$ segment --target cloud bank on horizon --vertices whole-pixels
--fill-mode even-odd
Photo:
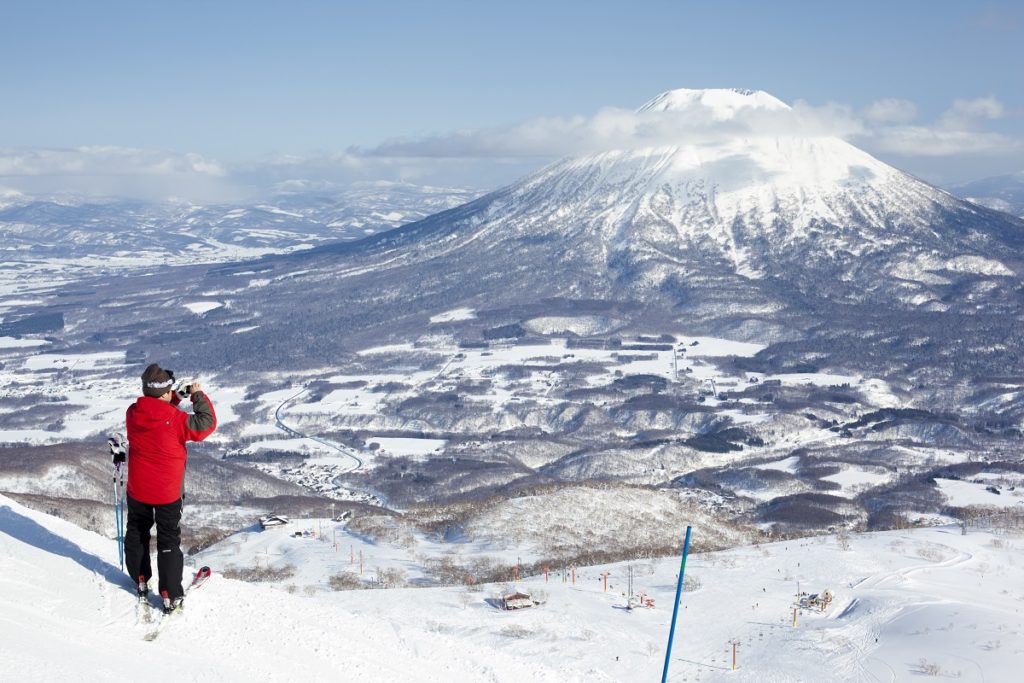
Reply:
[[[818,107],[801,100],[786,108],[749,108],[737,110],[725,119],[713,106],[692,106],[683,111],[652,111],[605,108],[590,116],[539,118],[504,128],[454,132],[420,139],[387,141],[372,149],[348,151],[368,157],[444,158],[461,157],[559,157],[593,153],[614,149],[683,144],[712,144],[719,140],[740,137],[837,136],[876,153],[894,153],[906,156],[933,157],[962,155],[1007,156],[1024,152],[1024,140],[984,129],[984,123],[1008,117],[1007,109],[994,96],[969,100],[957,99],[934,123],[914,123],[918,111],[913,102],[897,99],[881,99],[858,111],[846,105],[830,103]]]
[[[370,180],[404,181],[435,185],[460,185],[488,189],[513,181],[516,177],[559,158],[612,150],[683,144],[711,145],[739,137],[838,136],[898,167],[910,170],[934,182],[948,181],[948,169],[968,160],[981,167],[995,160],[1012,164],[1024,157],[1024,140],[997,129],[1000,120],[1021,117],[992,96],[972,99],[956,99],[936,120],[921,123],[915,103],[895,97],[877,100],[859,109],[835,102],[816,106],[800,100],[789,106],[749,107],[727,112],[699,102],[681,109],[635,110],[607,107],[589,115],[536,118],[502,127],[452,131],[419,137],[386,140],[375,146],[309,155],[285,155],[234,163],[218,161],[194,152],[172,152],[111,146],[90,146],[71,149],[0,148],[0,196],[71,194],[153,200],[228,201],[289,188],[300,180],[326,187]]]

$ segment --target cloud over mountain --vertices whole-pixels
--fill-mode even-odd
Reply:
[[[722,107],[720,102],[695,101],[682,108],[651,103],[635,110],[608,106],[589,115],[539,117],[499,127],[454,130],[417,137],[389,139],[375,146],[302,154],[281,154],[248,161],[224,162],[196,152],[172,152],[113,146],[86,146],[69,149],[0,148],[0,175],[4,185],[24,192],[47,193],[62,191],[152,199],[179,197],[202,202],[258,193],[275,184],[299,179],[344,184],[364,180],[390,180],[430,184],[496,187],[557,158],[610,151],[684,145],[718,146],[737,139],[822,136],[842,138],[882,157],[894,157],[896,165],[911,165],[913,172],[930,177],[925,169],[956,165],[963,158],[976,164],[991,160],[1006,161],[1024,152],[1024,141],[995,128],[996,122],[1017,115],[994,97],[958,99],[932,121],[922,121],[916,103],[905,99],[884,97],[860,108],[840,103],[813,104],[798,100],[790,106],[762,92],[771,106]]]

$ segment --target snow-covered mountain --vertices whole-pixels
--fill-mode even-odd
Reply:
[[[703,330],[756,341],[807,340],[809,331],[887,340],[897,351],[907,345],[892,339],[890,316],[898,310],[903,328],[927,352],[986,358],[984,348],[1017,334],[1009,323],[1021,314],[1024,222],[959,199],[883,163],[836,137],[795,129],[785,105],[765,93],[721,90],[668,92],[645,106],[667,120],[717,122],[708,135],[687,124],[676,140],[669,125],[658,146],[620,148],[559,161],[514,184],[456,208],[362,241],[320,247],[262,262],[259,292],[249,290],[251,265],[210,271],[196,289],[231,289],[238,319],[258,317],[293,341],[307,338],[330,357],[359,335],[361,344],[399,333],[404,324],[424,329],[432,316],[460,305],[506,313],[496,316],[511,324],[533,315],[613,314],[620,319],[703,326]],[[965,326],[993,330],[990,338],[970,336],[971,348],[939,340]],[[306,297],[300,311],[290,299],[300,290]],[[942,313],[968,317],[969,323],[952,323]],[[735,125],[737,132],[722,135],[721,126]],[[832,338],[815,354],[837,347]]]
[[[96,295],[123,298],[135,288],[141,294],[129,309],[109,311],[102,322],[104,334],[130,339],[141,315],[178,330],[195,324],[177,303],[211,291],[230,292],[230,304],[210,320],[210,334],[191,353],[216,368],[251,356],[252,337],[221,333],[251,326],[258,317],[264,357],[317,365],[385,339],[412,339],[430,327],[432,316],[463,306],[488,313],[453,325],[462,339],[481,339],[489,329],[543,316],[598,315],[618,321],[611,329],[703,333],[773,345],[755,360],[763,371],[798,366],[862,368],[875,376],[895,371],[911,384],[929,385],[933,373],[1024,371],[1024,358],[1007,358],[998,345],[1020,339],[1024,295],[1024,221],[957,198],[881,162],[844,141],[808,127],[780,101],[761,91],[675,90],[656,97],[638,115],[652,115],[658,134],[640,137],[646,142],[561,160],[509,186],[465,204],[366,239],[326,245],[257,262],[195,271],[168,297],[154,292],[147,280],[119,282]],[[75,313],[73,299],[65,299],[66,314],[85,335],[97,322]]]
[[[390,264],[443,257],[532,268],[539,258],[553,266],[550,285],[562,295],[582,297],[637,296],[644,298],[685,281],[721,276],[763,290],[762,281],[783,281],[802,292],[851,302],[882,301],[912,308],[946,309],[938,283],[949,284],[946,274],[1015,276],[1020,270],[1019,246],[1024,243],[1024,226],[971,205],[891,167],[836,137],[777,132],[770,119],[788,107],[764,92],[724,90],[677,90],[662,94],[640,109],[702,120],[730,121],[749,109],[768,117],[766,134],[753,127],[737,134],[669,138],[660,146],[613,150],[564,160],[475,203],[366,244],[364,255],[378,254]]]

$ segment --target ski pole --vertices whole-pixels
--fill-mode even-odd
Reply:
[[[124,571],[124,522],[126,502],[124,490],[125,480],[125,466],[127,455],[127,450],[125,441],[119,433],[108,438],[108,445],[112,455],[114,470],[113,476],[114,492],[115,522],[117,534],[120,569]]]
[[[121,568],[123,571],[122,547],[122,543],[118,495],[117,476],[116,466],[112,476],[113,486],[113,495],[115,519],[115,527],[117,536],[119,555],[119,559],[121,562]]]
[[[113,476],[114,494],[114,507],[120,566],[123,571],[124,568],[123,544],[124,524],[124,501],[121,492],[121,487],[123,482],[120,464],[115,464]]]
[[[119,560],[122,571],[124,570],[124,552],[125,506],[126,502],[124,494],[124,472],[121,464],[117,464],[118,484],[115,488],[116,503],[115,510],[117,516]]]

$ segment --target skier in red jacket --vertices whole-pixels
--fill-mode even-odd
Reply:
[[[180,546],[180,525],[187,454],[186,441],[202,441],[216,429],[216,418],[212,404],[197,381],[186,387],[192,403],[192,415],[176,408],[181,400],[173,388],[173,374],[153,362],[142,374],[143,395],[126,410],[126,426],[129,445],[127,494],[127,521],[124,538],[126,570],[137,582],[140,597],[148,595],[148,582],[152,575],[150,555],[150,532],[155,521],[157,529],[159,588],[167,612],[181,607],[184,592],[182,587],[183,555]]]

